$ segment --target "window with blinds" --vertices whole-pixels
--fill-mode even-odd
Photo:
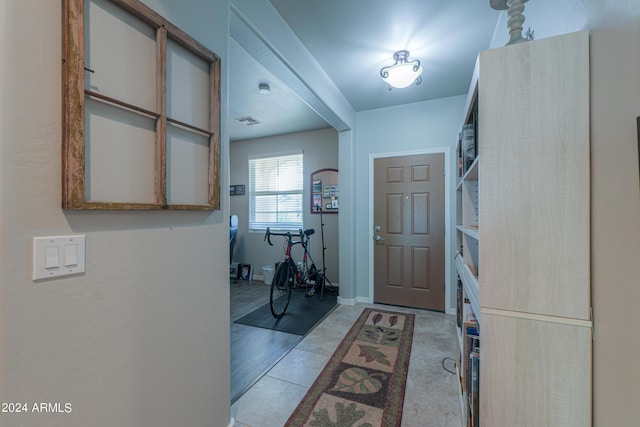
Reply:
[[[249,160],[249,230],[264,230],[268,227],[277,230],[297,230],[303,227],[303,153],[298,153],[273,157],[253,158]]]

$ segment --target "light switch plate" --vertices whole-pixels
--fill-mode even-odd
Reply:
[[[78,274],[85,272],[85,235],[73,235],[69,236],[39,237],[33,237],[33,280],[38,280]]]

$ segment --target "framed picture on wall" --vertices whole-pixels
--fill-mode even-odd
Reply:
[[[231,185],[230,188],[230,195],[244,195],[245,193],[245,185]]]
[[[313,194],[313,203],[312,207],[315,212],[317,209],[317,207],[322,207],[322,194]]]
[[[311,194],[310,213],[316,214],[321,212],[337,214],[339,209],[338,198],[339,194],[338,169],[326,168],[315,171],[311,175]]]

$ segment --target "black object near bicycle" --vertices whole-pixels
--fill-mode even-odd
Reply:
[[[325,255],[324,238],[324,232],[322,232],[323,262],[322,272],[318,270],[310,254],[309,249],[310,236],[316,233],[314,229],[299,230],[297,234],[289,232],[273,232],[267,227],[264,240],[272,247],[271,236],[280,236],[285,237],[285,258],[277,267],[271,284],[270,295],[270,306],[272,314],[276,319],[282,318],[286,311],[294,288],[305,290],[307,298],[312,296],[319,291],[322,299],[324,295],[326,283],[330,287],[329,291],[337,294],[335,289],[326,277],[326,268],[324,264]],[[300,245],[303,249],[303,257],[301,262],[296,263],[291,254],[291,249],[296,245]],[[321,219],[322,227],[325,226]]]

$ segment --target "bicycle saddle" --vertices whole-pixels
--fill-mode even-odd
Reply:
[[[313,235],[315,232],[315,230],[313,229],[305,229],[303,233],[307,236]]]

